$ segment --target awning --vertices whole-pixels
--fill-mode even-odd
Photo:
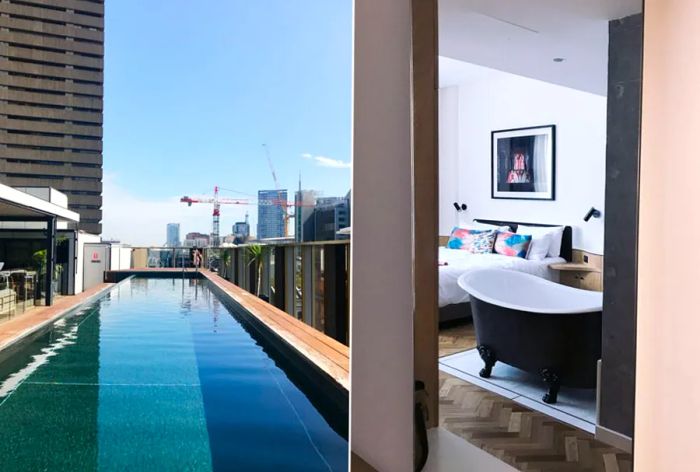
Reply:
[[[3,184],[0,184],[0,220],[9,219],[20,221],[24,218],[31,220],[39,218],[56,217],[58,222],[79,222],[80,218],[79,214],[68,209],[34,196]]]

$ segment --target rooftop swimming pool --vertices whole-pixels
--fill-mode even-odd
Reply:
[[[335,422],[327,407],[318,406],[318,385],[306,385],[245,318],[226,307],[209,289],[208,281],[195,279],[157,279],[133,278],[118,285],[104,297],[56,323],[51,330],[31,340],[0,363],[0,468],[3,472],[45,470],[177,470],[208,471],[230,470],[347,471],[348,447],[342,419]]]

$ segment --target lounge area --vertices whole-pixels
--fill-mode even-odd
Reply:
[[[66,196],[50,188],[15,188],[0,184],[0,322],[13,318],[36,306],[50,306],[58,295],[75,294],[76,259],[70,256],[75,252],[74,244],[78,236],[76,231],[68,226],[79,222],[79,214],[67,209]]]

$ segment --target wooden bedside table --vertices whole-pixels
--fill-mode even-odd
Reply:
[[[599,291],[603,290],[602,278],[603,256],[586,253],[582,251],[574,251],[573,262],[551,264],[549,267],[560,272],[560,283],[572,287],[586,290]]]

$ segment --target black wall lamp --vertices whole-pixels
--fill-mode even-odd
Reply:
[[[465,211],[466,211],[468,207],[467,206],[465,203],[460,204],[456,202],[454,202],[453,205],[458,212]]]
[[[586,214],[583,219],[586,223],[587,222],[593,217],[594,218],[600,218],[602,214],[601,212],[594,207],[591,207],[591,208]]]

